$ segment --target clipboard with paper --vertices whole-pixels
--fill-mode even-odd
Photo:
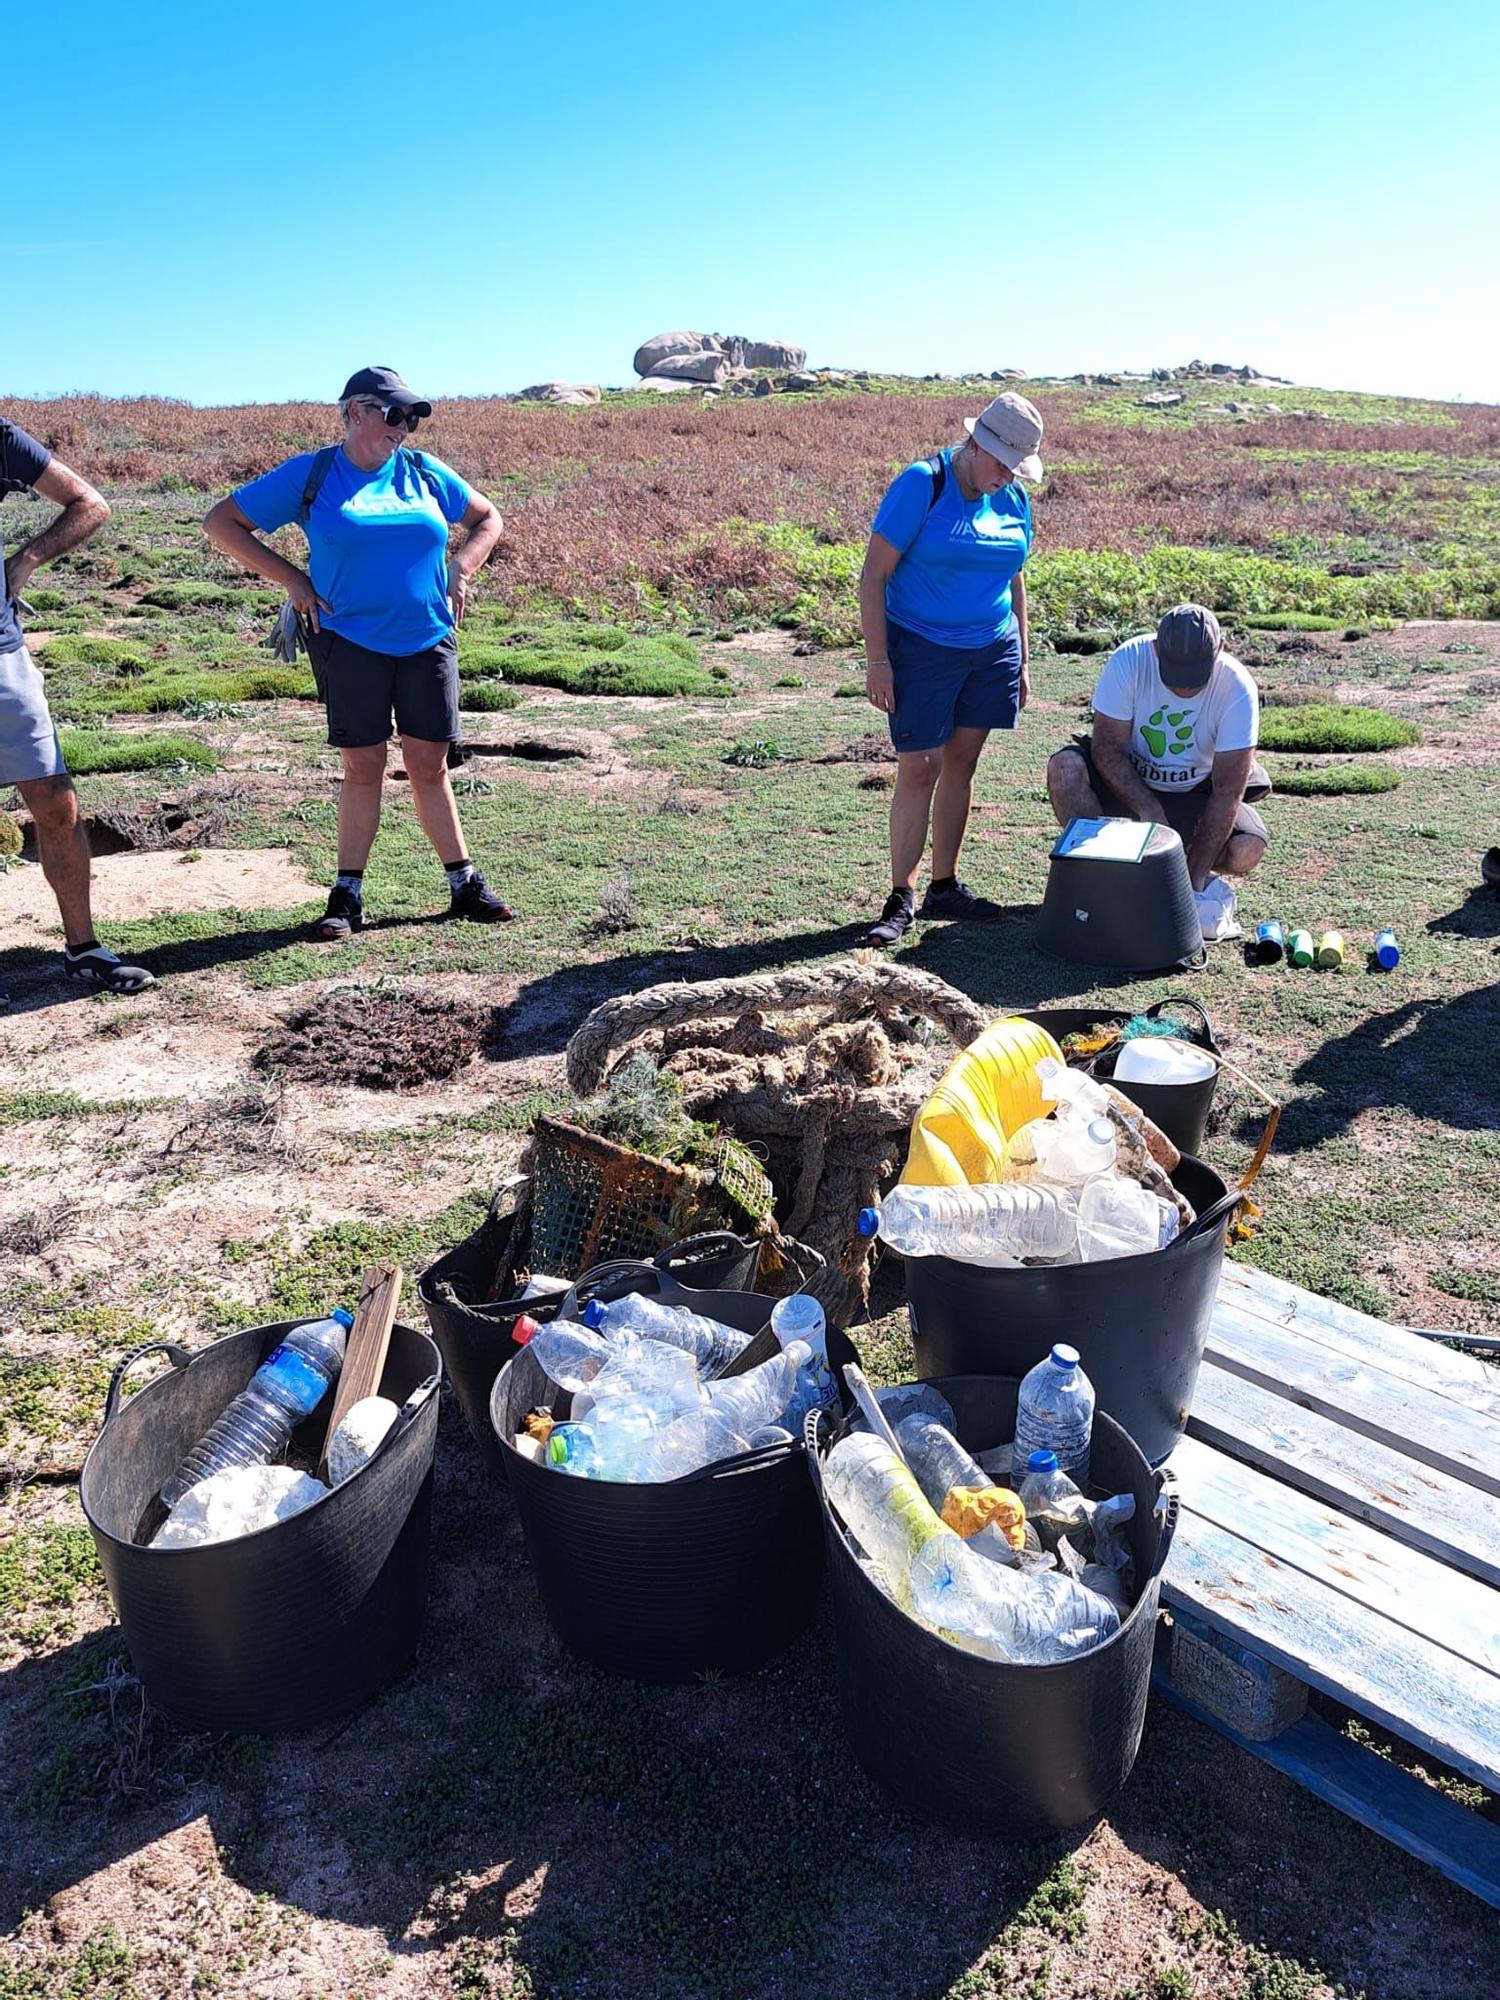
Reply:
[[[1080,859],[1140,863],[1156,828],[1155,822],[1113,817],[1098,818],[1076,817],[1067,823],[1051,853],[1051,858],[1069,857]]]

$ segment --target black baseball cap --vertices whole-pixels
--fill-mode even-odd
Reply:
[[[1207,685],[1223,646],[1221,629],[1213,611],[1201,605],[1185,603],[1176,606],[1161,619],[1155,635],[1158,665],[1162,678],[1169,686],[1186,691],[1196,691]]]
[[[432,403],[418,397],[395,369],[385,366],[371,366],[359,370],[349,378],[338,400],[342,402],[352,398],[367,397],[379,399],[383,404],[403,409],[423,419],[432,415]]]

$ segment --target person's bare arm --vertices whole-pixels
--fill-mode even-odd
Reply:
[[[447,589],[456,624],[461,624],[465,614],[468,584],[473,575],[482,567],[498,542],[503,529],[503,520],[493,502],[483,495],[475,494],[460,523],[466,531],[465,540],[448,560]]]
[[[1017,622],[1021,656],[1021,671],[1018,706],[1024,710],[1030,699],[1028,597],[1023,573],[1018,572],[1011,583],[1012,607]]]
[[[890,578],[902,558],[899,551],[880,534],[871,533],[859,581],[859,607],[866,657],[865,692],[870,703],[886,714],[892,712],[894,704],[894,680],[888,654],[888,639],[885,592]]]
[[[1092,726],[1091,753],[1094,767],[1110,789],[1125,803],[1135,818],[1166,824],[1166,815],[1162,798],[1141,778],[1129,753],[1129,743],[1132,726],[1129,722],[1095,713]]]
[[[1188,867],[1194,890],[1201,892],[1230,837],[1254,763],[1254,750],[1245,749],[1218,752],[1213,759],[1211,796],[1199,820],[1187,849]]]
[[[331,609],[317,594],[308,575],[278,554],[259,538],[257,530],[230,496],[214,505],[202,523],[202,532],[215,548],[284,591],[296,610],[315,632],[320,630],[319,611]]]
[[[5,594],[12,599],[20,597],[35,570],[83,544],[109,517],[111,510],[103,496],[83,478],[55,458],[35,481],[34,490],[63,509],[43,530],[15,550],[4,564]]]

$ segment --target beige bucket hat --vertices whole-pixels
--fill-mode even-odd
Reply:
[[[1023,479],[1038,480],[1043,476],[1043,467],[1037,451],[1043,436],[1043,420],[1038,410],[1028,399],[1014,392],[1005,392],[992,400],[978,417],[965,420],[965,429],[976,444]]]

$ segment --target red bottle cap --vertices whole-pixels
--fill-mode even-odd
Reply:
[[[541,1323],[530,1315],[522,1313],[514,1323],[512,1330],[512,1338],[515,1344],[522,1345],[528,1344],[537,1332],[541,1331]]]

